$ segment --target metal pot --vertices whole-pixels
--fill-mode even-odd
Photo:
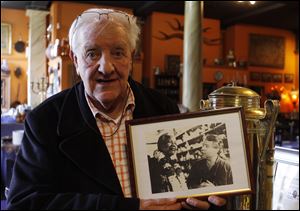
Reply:
[[[215,109],[227,107],[234,107],[241,106],[244,108],[246,119],[263,119],[265,116],[265,109],[260,108],[260,96],[254,91],[250,89],[243,87],[237,86],[233,83],[226,86],[224,86],[214,91],[208,95],[209,100],[200,100],[200,109]]]
[[[253,90],[244,87],[236,86],[233,82],[216,90],[209,94],[207,100],[200,100],[200,109],[204,110],[214,109],[218,109],[226,107],[235,107],[240,106],[244,109],[247,127],[247,133],[250,149],[251,161],[255,179],[255,188],[256,194],[252,195],[246,195],[239,197],[235,197],[232,209],[272,209],[272,193],[273,171],[274,141],[273,135],[275,127],[275,123],[279,110],[279,100],[266,100],[264,103],[264,108],[260,108],[260,96]]]

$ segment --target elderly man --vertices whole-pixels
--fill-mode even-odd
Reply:
[[[69,39],[71,50],[70,56],[82,81],[71,88],[51,97],[37,107],[26,117],[24,138],[16,160],[8,198],[9,209],[107,209],[111,210],[118,209],[180,209],[189,205],[203,209],[210,207],[208,202],[191,198],[182,203],[173,198],[169,199],[143,200],[132,197],[132,191],[130,182],[129,167],[127,159],[125,121],[130,119],[171,114],[179,112],[177,105],[173,102],[157,92],[146,88],[131,79],[129,75],[132,65],[132,57],[140,30],[137,25],[135,17],[123,12],[109,9],[89,9],[77,17],[72,24],[69,33]],[[224,204],[224,199],[217,197],[210,197],[210,201],[220,205]]]

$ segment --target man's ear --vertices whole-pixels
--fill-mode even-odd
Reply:
[[[129,75],[132,76],[133,68],[133,62],[134,58],[135,50],[132,50],[131,55],[131,68],[129,72]]]
[[[70,50],[69,52],[69,56],[72,61],[74,64],[77,70],[78,65],[77,60],[77,58],[73,51]]]
[[[135,53],[135,49],[133,49],[131,53],[131,58],[133,63],[133,61]]]

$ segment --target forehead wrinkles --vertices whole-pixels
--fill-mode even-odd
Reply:
[[[103,21],[99,24],[100,23],[91,23],[81,27],[81,28],[78,33],[78,38],[77,43],[83,45],[83,48],[87,43],[91,44],[95,44],[96,40],[103,38],[103,40],[107,41],[114,40],[114,44],[120,44],[125,47],[129,49],[129,42],[128,35],[122,26],[119,25],[119,24],[107,21]],[[119,42],[115,43],[115,39],[112,38],[117,38]]]

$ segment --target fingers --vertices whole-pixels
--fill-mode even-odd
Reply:
[[[209,196],[208,199],[209,202],[217,206],[224,206],[226,203],[226,199],[216,196]]]
[[[184,201],[180,203],[179,201],[178,203],[176,198],[171,198],[151,199],[145,200],[141,199],[140,204],[140,209],[161,210],[178,210],[182,208],[182,207],[189,210],[197,210],[201,209],[206,210],[210,208],[210,203],[212,204],[220,207],[225,205],[226,203],[226,199],[216,196],[208,196],[208,201],[204,201],[194,198],[188,198]]]
[[[184,205],[184,203],[182,203],[182,206],[185,206],[186,209],[192,209],[194,208],[207,210],[210,206],[208,202],[199,200],[194,198],[187,198],[186,201],[185,201],[187,205],[191,205],[189,207]],[[191,206],[193,207],[190,207]]]
[[[161,198],[159,199],[151,199],[151,200],[153,203],[153,205],[168,205],[176,203],[177,199],[175,198]]]
[[[185,202],[184,201],[180,203],[183,203],[181,204],[184,209],[189,210],[200,210],[200,208],[194,207],[190,205],[189,205]]]
[[[179,202],[176,203],[171,205],[166,205],[162,207],[161,206],[161,210],[180,210],[182,207],[181,203]]]
[[[176,198],[163,198],[159,199],[145,199],[147,200],[141,199],[140,202],[140,209],[143,210],[178,210],[182,208],[182,206],[180,202],[179,201],[178,203]]]

